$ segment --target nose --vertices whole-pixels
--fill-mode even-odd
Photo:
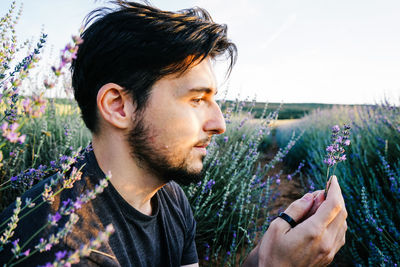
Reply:
[[[212,134],[221,134],[225,132],[226,128],[225,120],[222,113],[220,108],[216,102],[212,101],[209,107],[209,112],[207,112],[207,119],[205,124],[204,125],[203,130],[208,133]]]

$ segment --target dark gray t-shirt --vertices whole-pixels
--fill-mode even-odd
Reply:
[[[85,204],[77,212],[80,218],[70,234],[50,250],[43,253],[37,253],[22,263],[21,266],[32,266],[43,265],[47,262],[53,262],[57,251],[74,250],[87,243],[96,236],[99,231],[104,231],[105,227],[111,223],[115,230],[107,243],[101,246],[98,250],[92,251],[88,257],[81,259],[79,266],[178,266],[199,262],[195,244],[195,232],[196,224],[188,201],[181,188],[174,182],[169,182],[155,194],[151,201],[154,213],[150,216],[142,214],[125,201],[111,184],[95,199]],[[33,233],[47,222],[48,214],[52,214],[59,208],[63,201],[74,199],[88,189],[92,189],[105,176],[99,167],[93,151],[85,152],[85,156],[74,165],[83,167],[82,179],[76,182],[73,188],[64,190],[55,200],[52,205],[46,203],[20,221],[13,239],[20,238],[19,244],[23,244]],[[45,183],[49,183],[51,177],[42,181],[24,194],[23,199],[27,197],[33,198],[42,193]],[[50,227],[40,235],[33,239],[27,247],[33,249],[41,237],[46,237],[49,233],[57,232],[57,227]],[[9,243],[0,254],[0,263],[7,262],[11,248]],[[11,216],[14,207],[14,203],[0,215],[0,222]],[[61,225],[66,222],[66,217],[60,220]]]

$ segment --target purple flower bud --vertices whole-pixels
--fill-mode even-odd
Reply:
[[[340,127],[338,125],[334,125],[332,128],[332,132],[334,133],[338,133],[340,131]]]
[[[67,251],[59,251],[54,255],[56,256],[56,260],[59,261],[60,261],[67,255]]]
[[[324,162],[326,164],[330,167],[334,165],[336,162],[337,161],[331,158],[327,158],[329,159],[325,159]]]
[[[16,247],[18,246],[19,239],[17,239],[13,241],[12,244],[15,248]]]
[[[26,251],[21,254],[24,254],[22,255],[29,256],[30,252],[30,249],[27,249]]]
[[[56,167],[56,162],[54,161],[50,161],[50,165],[53,169],[54,168]]]
[[[65,208],[67,206],[71,203],[71,199],[69,197],[67,200],[62,202],[62,204]]]
[[[82,200],[81,202],[79,199],[75,201],[73,205],[75,209],[80,209],[83,203],[82,204]]]
[[[3,132],[5,132],[8,128],[8,123],[6,122],[4,122],[1,127],[0,127]]]
[[[335,151],[333,146],[331,145],[327,147],[326,150],[328,152],[334,152]]]
[[[56,214],[52,215],[49,215],[49,222],[53,225],[57,225],[57,223],[61,218],[62,217],[57,211]]]

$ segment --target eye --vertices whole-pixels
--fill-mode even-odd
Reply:
[[[203,103],[204,102],[203,98],[195,98],[191,100],[192,103],[196,105],[199,105]]]

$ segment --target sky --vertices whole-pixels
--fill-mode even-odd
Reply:
[[[238,46],[238,60],[228,81],[224,77],[226,66],[222,63],[217,63],[216,72],[220,91],[228,89],[227,99],[254,97],[263,102],[357,104],[371,104],[378,103],[386,99],[395,104],[400,105],[400,1],[396,0],[273,0],[151,0],[153,5],[162,9],[174,11],[195,6],[206,8],[216,22],[228,25],[228,37]],[[97,7],[104,6],[107,1],[83,0],[18,0],[17,4],[24,3],[23,13],[17,28],[20,43],[28,38],[37,38],[42,28],[48,35],[47,52],[53,50],[54,55],[70,41],[71,35],[76,34],[86,14]],[[12,1],[0,0],[1,15],[5,14]]]

